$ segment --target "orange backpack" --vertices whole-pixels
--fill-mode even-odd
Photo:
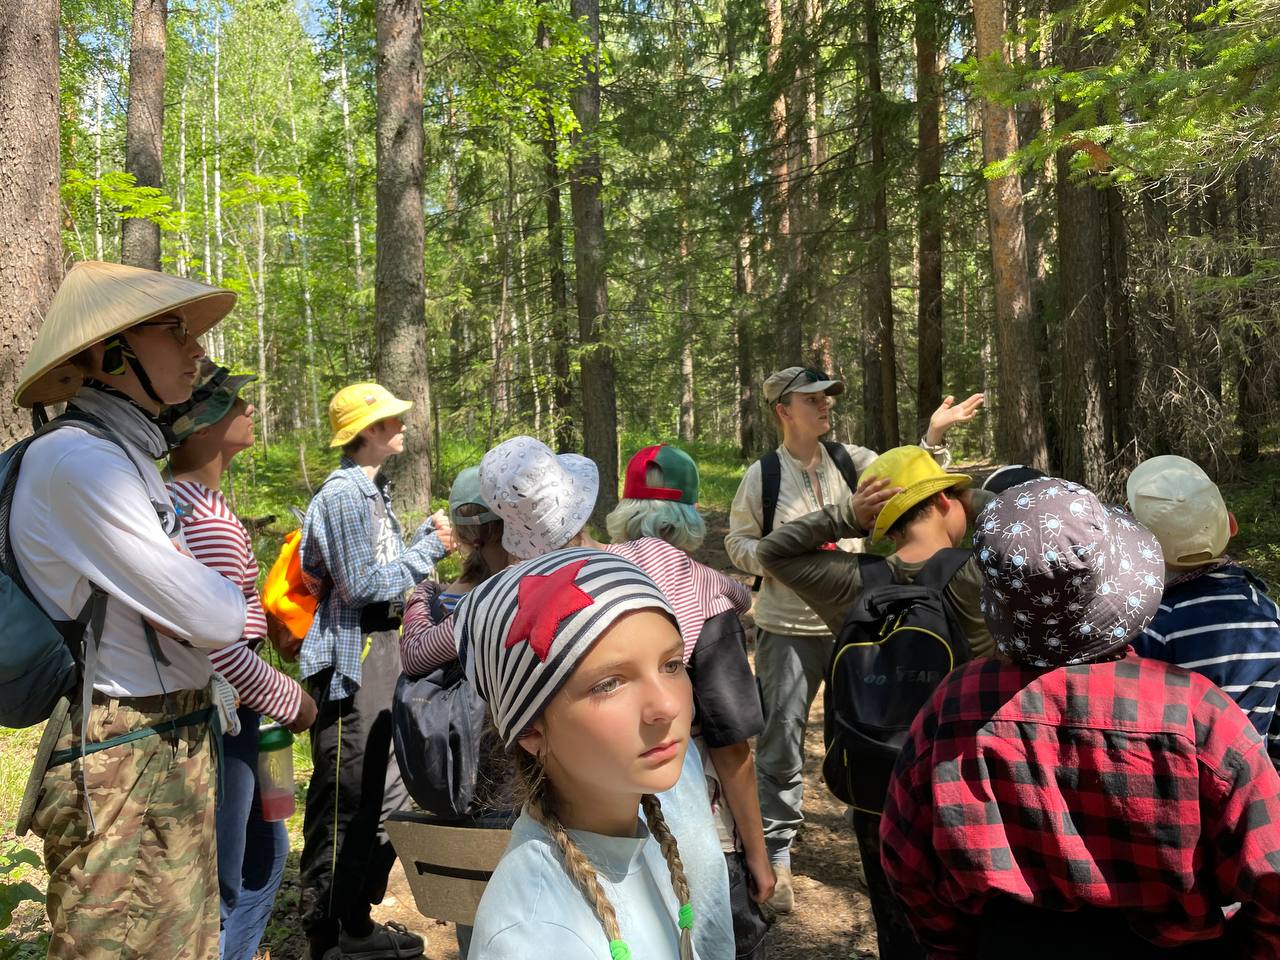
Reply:
[[[278,555],[265,580],[261,593],[262,603],[267,613],[281,622],[297,640],[305,637],[312,623],[319,601],[306,587],[301,568],[300,548],[302,531],[298,528],[287,535]]]

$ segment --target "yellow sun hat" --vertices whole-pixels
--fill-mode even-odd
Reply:
[[[340,390],[332,399],[329,406],[329,417],[334,433],[329,445],[334,448],[345,446],[367,427],[381,420],[402,415],[413,406],[412,402],[399,399],[379,384],[370,382],[351,385]]]
[[[75,395],[84,380],[80,370],[69,361],[82,351],[142,322],[174,314],[184,321],[191,336],[198,338],[221,320],[235,304],[236,293],[188,279],[143,268],[104,262],[88,261],[76,263],[64,278],[46,314],[22,370],[14,404],[23,407],[66,400]]]
[[[938,492],[951,488],[964,489],[973,482],[968,475],[946,472],[927,451],[918,446],[901,446],[885,452],[863,470],[859,478],[860,485],[870,479],[887,478],[892,486],[904,488],[886,503],[877,517],[872,535],[873,540],[882,537],[893,524],[910,509]]]

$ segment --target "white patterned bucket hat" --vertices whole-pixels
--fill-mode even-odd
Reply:
[[[1033,667],[1045,668],[1117,658],[1156,614],[1164,586],[1161,546],[1151,532],[1120,510],[1106,508],[1090,490],[1072,482],[1045,476],[1010,488],[995,498],[977,518],[973,552],[983,571],[981,611],[999,650],[1011,659]]]
[[[573,454],[556,455],[542,442],[530,436],[519,436],[504,442],[486,453],[480,467],[482,496],[489,506],[504,522],[503,545],[508,553],[523,561],[563,547],[583,529],[594,508],[599,492],[599,476],[596,464],[588,458]]]

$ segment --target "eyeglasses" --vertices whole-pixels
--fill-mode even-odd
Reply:
[[[791,390],[793,386],[801,377],[805,377],[809,383],[815,383],[828,380],[831,378],[824,372],[808,368],[804,368],[794,376],[779,393],[776,402],[780,402],[785,395]]]
[[[184,320],[177,318],[147,322],[137,325],[144,328],[151,327],[166,327],[178,346],[185,346],[190,338],[190,332]]]

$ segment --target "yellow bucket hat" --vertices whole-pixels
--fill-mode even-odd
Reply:
[[[936,462],[931,455],[919,446],[902,446],[887,451],[871,463],[860,475],[860,483],[877,478],[887,478],[892,486],[904,488],[885,504],[878,516],[872,534],[872,539],[879,539],[904,514],[913,507],[936,493],[951,488],[964,489],[973,481],[968,475],[946,472]]]
[[[332,399],[329,406],[329,417],[334,434],[329,446],[334,448],[345,446],[367,427],[381,420],[402,415],[413,406],[412,402],[398,399],[378,383],[360,383],[343,388]]]

